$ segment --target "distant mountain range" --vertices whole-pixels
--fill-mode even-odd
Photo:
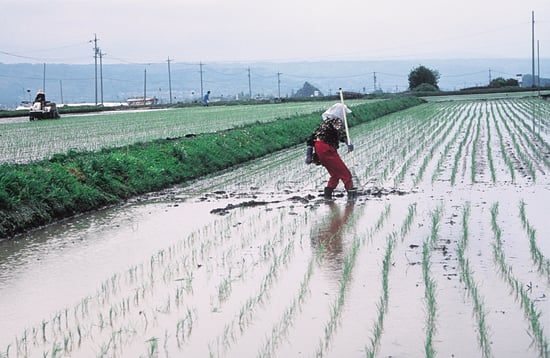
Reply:
[[[294,95],[307,81],[326,95],[335,94],[340,87],[347,91],[370,93],[375,91],[392,92],[402,92],[408,88],[408,75],[413,68],[423,65],[440,73],[439,87],[443,90],[458,90],[462,88],[485,85],[497,77],[531,80],[532,65],[530,59],[480,59],[428,60],[351,61],[296,62],[210,63],[195,64],[171,62],[169,71],[168,63],[158,63],[146,65],[132,64],[105,64],[97,67],[97,102],[123,102],[132,97],[156,97],[162,103],[170,102],[170,86],[173,102],[186,101],[196,101],[200,100],[202,79],[202,92],[211,91],[211,100],[252,98],[287,97]],[[45,87],[46,99],[59,103],[96,103],[96,68],[93,63],[86,65],[56,64],[0,64],[0,108],[13,109],[23,101],[33,100],[37,90]],[[540,60],[540,68],[549,71],[550,59]]]

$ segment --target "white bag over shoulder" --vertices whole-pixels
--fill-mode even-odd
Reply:
[[[337,103],[333,105],[322,114],[322,119],[325,120],[336,118],[344,119],[344,110],[345,108],[346,114],[348,114],[352,112],[345,104],[339,103]]]

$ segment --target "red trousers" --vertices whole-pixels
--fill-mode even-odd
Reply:
[[[315,150],[320,162],[327,170],[330,176],[330,177],[326,186],[333,189],[336,188],[341,179],[346,190],[352,189],[353,185],[352,176],[350,171],[341,158],[335,148],[324,142],[316,139],[315,144]]]

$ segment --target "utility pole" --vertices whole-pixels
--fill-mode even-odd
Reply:
[[[534,36],[535,26],[534,11],[532,11],[532,86],[533,88],[536,86],[535,83],[535,55]]]
[[[97,107],[98,101],[98,92],[97,73],[97,61],[99,50],[99,49],[97,46],[97,37],[95,33],[94,35],[94,39],[89,42],[93,42],[94,46],[94,50],[95,74],[95,104]]]
[[[144,70],[144,94],[143,101],[144,107],[146,104],[146,97],[147,81],[147,76],[146,67]]]
[[[249,100],[252,100],[251,82],[251,79],[250,66],[248,69],[248,78],[249,94]]]
[[[104,105],[103,96],[103,84],[102,65],[102,58],[105,54],[106,53],[102,53],[101,50],[97,49],[99,50],[100,66],[100,87],[101,99],[101,103],[102,107]]]
[[[63,95],[63,93],[62,80],[59,80],[60,87],[61,103],[64,104]]]
[[[200,83],[201,101],[203,97],[203,72],[202,68],[203,66],[202,62],[199,63],[200,69]]]
[[[277,73],[278,83],[278,99],[282,98],[281,97],[280,90],[280,85],[281,83],[280,76],[283,74],[279,72]]]
[[[540,57],[539,44],[539,40],[537,40],[537,77],[537,86],[539,90],[539,99],[540,97]]]
[[[489,85],[491,85],[492,78],[491,77],[491,69],[489,69]]]
[[[42,85],[44,93],[46,92],[46,86],[45,82],[46,74],[46,63],[44,63],[43,66],[43,87]]]
[[[373,72],[374,80],[374,90],[376,93],[377,87],[377,81],[376,72]]]
[[[172,104],[172,96],[171,79],[171,74],[170,63],[171,61],[169,57],[168,57],[167,61],[168,65],[168,69],[169,87],[169,103]]]

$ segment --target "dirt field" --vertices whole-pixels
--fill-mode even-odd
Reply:
[[[324,168],[303,164],[305,147],[288,150],[217,176],[136,201],[104,213],[89,215],[34,233],[5,250],[0,278],[0,306],[7,309],[0,316],[0,356],[205,357],[295,356],[360,357],[549,357],[550,332],[550,228],[547,221],[550,210],[550,103],[524,99],[429,103],[350,130],[356,151],[341,154],[358,178],[361,195],[353,202],[348,201],[340,185],[333,203],[319,198],[328,177]],[[29,269],[13,269],[13,262],[36,240],[52,241],[47,250],[35,249],[42,277]]]

